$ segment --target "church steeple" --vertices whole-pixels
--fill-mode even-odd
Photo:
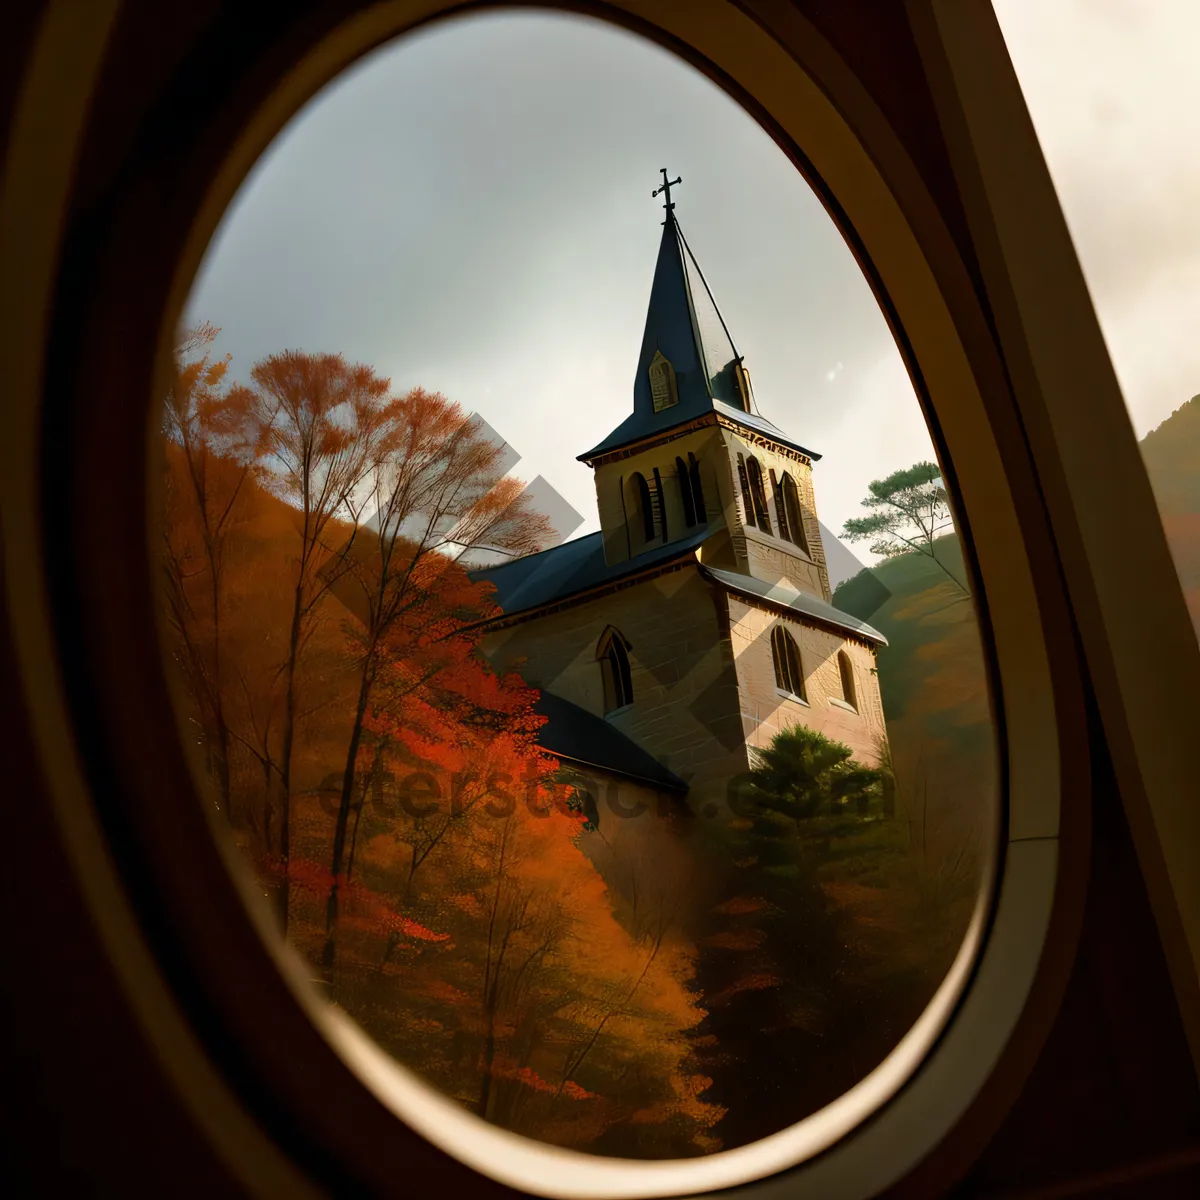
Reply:
[[[676,218],[669,190],[682,180],[669,181],[663,169],[663,185],[652,194],[664,193],[664,221],[633,390],[633,413],[602,442],[580,458],[585,462],[594,456],[693,419],[712,409],[714,400],[741,411],[750,411],[749,383],[741,358]]]

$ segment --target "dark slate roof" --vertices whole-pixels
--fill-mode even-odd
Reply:
[[[619,579],[625,576],[690,554],[713,532],[707,525],[686,538],[653,548],[625,561],[611,565],[606,563],[600,531],[569,541],[537,554],[529,555],[498,566],[471,572],[470,579],[489,581],[497,589],[494,598],[507,615],[540,607]]]
[[[823,456],[802,446],[764,417],[727,404],[715,398],[711,407],[722,416],[742,425],[748,429],[766,436],[798,451],[814,461],[818,461]]]
[[[536,711],[549,719],[537,734],[538,743],[549,752],[583,765],[588,765],[672,791],[687,792],[688,784],[607,721],[556,695],[543,691],[535,705]]]
[[[885,635],[863,621],[815,597],[795,590],[782,584],[771,584],[753,577],[705,566],[703,572],[731,590],[771,601],[791,609],[799,613],[881,645],[888,645]]]
[[[739,356],[673,214],[669,213],[663,228],[635,379],[633,414],[590,451],[580,457],[581,461],[691,420],[710,410],[715,398],[741,409],[733,370]],[[653,407],[648,368],[659,350],[674,366],[679,403],[655,414]]]
[[[606,452],[670,430],[713,411],[803,453],[815,462],[821,456],[802,447],[765,418],[743,410],[733,369],[741,359],[696,262],[673,214],[669,214],[663,229],[634,385],[633,412],[593,448],[578,458],[585,463]],[[679,403],[655,413],[650,390],[649,366],[660,349],[674,367]]]

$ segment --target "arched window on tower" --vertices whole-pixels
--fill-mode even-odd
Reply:
[[[810,554],[809,547],[803,521],[803,511],[800,505],[798,487],[789,473],[785,473],[777,484],[772,470],[771,477],[776,504],[776,510],[780,527],[780,536],[796,545],[806,554]]]
[[[644,475],[638,471],[631,477],[632,499],[633,511],[627,515],[633,531],[640,525],[643,543],[647,543],[654,539],[656,533],[653,507],[649,485]]]
[[[838,651],[837,660],[842,693],[842,698],[846,704],[857,710],[856,690],[852,665],[849,655],[844,651]]]
[[[754,523],[762,530],[769,534],[773,532],[768,511],[761,466],[756,458],[750,457],[747,461],[747,473],[750,495],[754,513]]]
[[[694,453],[688,452],[688,470],[691,487],[692,496],[698,523],[703,524],[707,521],[707,515],[700,472],[700,464]]]
[[[782,624],[777,624],[773,629],[771,635],[771,645],[776,684],[778,689],[806,701],[806,694],[799,650],[794,638]]]
[[[738,453],[737,462],[739,481],[742,498],[745,524],[752,526],[756,525],[756,520],[745,458],[742,454]]]
[[[600,664],[604,691],[604,710],[607,714],[632,704],[633,694],[630,664],[628,654],[629,644],[615,628],[609,627],[601,637],[597,647],[597,658]]]
[[[685,525],[692,528],[697,522],[696,506],[694,498],[691,478],[687,466],[681,457],[675,459],[677,479],[684,516]]]

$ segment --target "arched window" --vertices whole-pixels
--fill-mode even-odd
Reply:
[[[744,456],[739,452],[737,459],[739,481],[742,498],[745,524],[752,526],[756,524],[753,502],[749,484],[748,472]]]
[[[688,469],[682,458],[677,457],[675,461],[677,479],[684,515],[685,526],[691,527],[696,524],[696,511],[691,480]]]
[[[853,708],[857,708],[856,693],[852,664],[848,654],[844,651],[838,651],[837,659],[843,700]]]
[[[775,505],[777,522],[779,529],[779,536],[785,540],[792,540],[790,526],[789,517],[781,484],[777,481],[774,469],[770,469],[769,476]],[[784,481],[789,477],[784,474]]]
[[[698,523],[703,524],[707,518],[700,472],[700,465],[694,454],[689,451],[688,458],[688,470],[691,486],[692,496]]]
[[[635,511],[630,516],[630,522],[640,520],[642,527],[642,537],[645,542],[651,541],[655,536],[654,514],[648,482],[642,473],[638,472],[633,475],[631,480]]]
[[[654,483],[651,492],[651,527],[660,533],[664,542],[669,538],[665,497],[660,470],[656,465],[653,469]]]
[[[761,467],[755,457],[750,457],[747,462],[747,472],[751,501],[754,512],[754,522],[760,529],[769,534],[773,532],[768,511]]]
[[[657,413],[678,403],[677,383],[674,368],[668,359],[659,350],[655,355],[649,367],[649,374],[653,411]]]
[[[776,504],[776,510],[780,526],[780,536],[794,543],[806,554],[810,553],[804,526],[802,509],[800,505],[798,488],[790,473],[785,473],[776,485],[773,470],[771,475]]]
[[[597,646],[597,658],[600,663],[604,690],[604,709],[606,714],[629,705],[633,699],[630,663],[628,655],[628,643],[618,631],[609,627],[602,636]]]
[[[806,695],[799,651],[796,641],[782,624],[777,624],[771,632],[771,645],[776,684],[779,689],[802,699],[806,699]]]

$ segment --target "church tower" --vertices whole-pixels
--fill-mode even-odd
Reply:
[[[621,796],[686,795],[693,812],[710,811],[777,733],[798,723],[844,743],[861,763],[879,762],[887,741],[875,655],[887,640],[879,631],[833,605],[813,495],[812,466],[819,457],[759,413],[747,368],[674,214],[664,171],[666,209],[633,388],[632,412],[597,445],[578,457],[593,468],[601,530],[473,575],[492,584],[499,612],[488,621],[482,649],[500,671],[516,670],[539,691],[540,743],[585,780],[589,796],[616,788]]]
[[[664,170],[665,218],[633,389],[633,412],[604,439],[578,458],[593,468],[605,559],[611,566],[670,543],[695,542],[701,563],[772,584],[780,583],[829,602],[830,589],[813,494],[812,465],[819,458],[758,413],[749,373],[676,218],[666,175]]]

